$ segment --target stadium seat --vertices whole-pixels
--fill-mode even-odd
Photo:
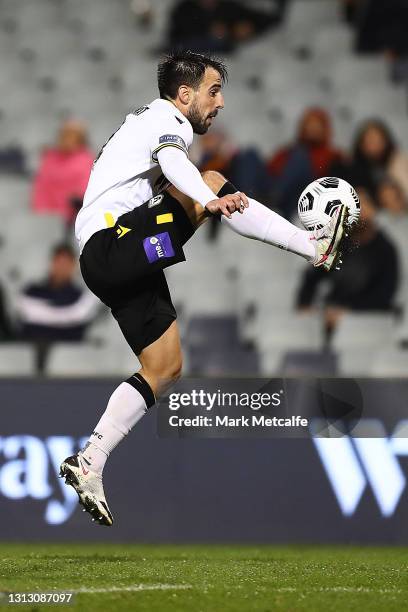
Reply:
[[[9,213],[10,212],[19,211],[23,212],[28,209],[31,186],[30,182],[28,180],[21,178],[4,176],[0,176],[0,211]]]
[[[336,23],[322,26],[315,32],[311,42],[314,58],[319,60],[327,65],[329,61],[332,62],[336,60],[342,52],[350,54],[352,50],[352,45],[354,34],[353,30],[349,26]]]
[[[395,341],[395,337],[396,329],[393,315],[389,314],[353,313],[347,313],[340,321],[333,335],[332,344],[333,349],[338,350],[355,348],[358,349],[376,349],[393,345]]]
[[[37,245],[30,242],[17,250],[20,256],[16,257],[16,250],[13,245],[6,244],[3,255],[3,269],[7,277],[6,282],[13,284],[20,289],[23,284],[43,279],[47,273],[50,259],[51,245],[41,242]]]
[[[38,244],[42,250],[46,247],[50,249],[65,238],[65,226],[63,220],[58,215],[44,214],[37,214],[21,211],[15,211],[7,218],[7,232],[5,236],[5,247],[14,258],[16,253],[22,253],[30,244]]]
[[[28,344],[17,344],[12,343],[8,344],[0,344],[0,377],[29,376],[35,375],[35,355],[34,348]]]
[[[231,347],[225,346],[224,348],[200,347],[189,348],[186,352],[188,355],[188,361],[189,375],[212,376],[256,376],[259,372],[259,358],[256,351],[237,347]]]
[[[350,377],[364,377],[370,375],[374,353],[371,347],[361,348],[358,346],[351,348],[343,348],[340,350],[336,350],[337,360],[337,372],[339,376]]]
[[[370,370],[370,375],[377,377],[398,377],[408,378],[408,350],[389,349],[391,350],[378,351],[373,358]]]
[[[337,369],[337,359],[335,354],[328,351],[311,351],[305,350],[303,351],[290,351],[283,356],[281,367],[281,371],[282,375],[287,376],[335,376]]]
[[[314,33],[327,24],[332,24],[338,22],[339,18],[339,11],[337,2],[326,0],[293,0],[288,5],[288,14],[284,25],[285,41],[289,48],[304,46],[310,46]]]
[[[282,372],[282,367],[285,351],[277,350],[273,347],[269,347],[263,350],[259,350],[260,370],[261,375],[267,377],[279,376]]]
[[[237,317],[233,316],[192,316],[189,322],[186,332],[186,342],[191,347],[207,347],[215,349],[219,348],[221,349],[226,346],[230,347],[239,346],[239,341],[238,322]]]
[[[0,0],[1,17],[16,22],[16,32],[1,31],[0,44],[1,131],[3,143],[17,143],[25,148],[30,170],[36,170],[41,147],[54,139],[60,120],[68,112],[88,121],[91,143],[97,151],[120,123],[126,112],[157,96],[155,76],[157,59],[148,52],[164,43],[169,13],[175,2],[155,2],[152,26],[143,31],[134,27],[130,3],[117,0],[39,0],[35,1]],[[242,45],[227,61],[230,72],[229,86],[225,89],[226,109],[216,120],[228,129],[238,146],[254,145],[266,155],[294,138],[297,120],[306,106],[316,104],[330,111],[335,122],[336,145],[349,147],[358,119],[383,110],[401,145],[408,149],[408,130],[404,91],[389,85],[387,62],[380,56],[361,57],[351,54],[353,31],[341,22],[337,0],[292,0],[289,4],[284,26]],[[318,351],[322,345],[321,322],[301,320],[291,315],[303,263],[301,258],[239,236],[222,227],[216,242],[207,242],[207,228],[202,229],[186,247],[187,262],[166,271],[179,315],[180,330],[194,349],[204,343],[234,344],[236,316],[244,338],[260,344],[263,371],[303,367],[304,350]],[[48,264],[48,249],[64,237],[64,225],[57,217],[33,215],[29,210],[30,184],[20,179],[0,177],[0,212],[4,212],[4,246],[1,251],[0,272],[13,307],[22,283],[43,276]],[[359,320],[354,326],[345,319],[333,340],[343,372],[369,371],[372,347],[408,342],[408,313],[394,334],[393,325]],[[98,346],[68,347],[68,363],[74,349],[92,350],[103,358],[102,370],[126,369],[134,360],[112,316],[94,323],[88,333],[88,340]],[[383,225],[399,248],[402,265],[402,279],[397,302],[405,307],[408,283],[408,220],[390,218]],[[302,47],[311,49],[310,56],[293,53]],[[54,82],[56,88],[43,88],[44,82]],[[258,77],[259,88],[252,87],[252,78]],[[214,356],[214,372],[220,364]],[[101,50],[99,60],[94,50]],[[356,89],[356,82],[365,84]]]
[[[38,32],[47,28],[47,31],[57,25],[60,17],[59,3],[53,2],[49,0],[36,0],[36,3],[24,2],[14,3],[19,5],[18,10],[16,9],[15,15],[18,21],[18,30],[20,35],[23,36],[27,32]]]
[[[373,56],[362,57],[353,55],[347,56],[341,55],[338,59],[333,67],[335,74],[335,79],[336,91],[343,91],[347,88],[350,94],[357,91],[356,84],[363,81],[366,87],[371,83],[373,87],[375,86],[389,89],[387,66],[386,60],[381,57]]]
[[[298,27],[304,29],[309,30],[309,28],[318,29],[326,24],[331,24],[338,21],[339,16],[338,3],[326,0],[292,0],[289,6],[286,25],[289,29]]]
[[[136,357],[129,348],[126,352],[122,350],[116,351],[111,348],[100,348],[84,344],[61,343],[55,345],[50,351],[46,367],[46,376],[51,377],[84,377],[129,376],[141,367]]]
[[[236,276],[222,266],[214,267],[204,260],[200,263],[196,262],[187,265],[182,263],[167,270],[166,275],[174,300],[183,302],[186,317],[193,315],[228,314],[234,314],[236,310],[237,299],[236,292]]]
[[[124,341],[122,334],[117,322],[109,312],[110,311],[106,307],[106,311],[102,313],[96,319],[89,327],[86,332],[86,340],[98,347],[114,347],[123,345]]]
[[[261,351],[268,350],[290,351],[295,350],[320,350],[323,346],[323,328],[321,318],[317,315],[275,314],[261,309],[260,315],[255,324],[254,338]]]

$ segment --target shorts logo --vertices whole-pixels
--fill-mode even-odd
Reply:
[[[148,203],[148,208],[151,208],[160,204],[162,201],[164,197],[164,195],[157,195],[149,200]]]
[[[164,232],[150,237],[145,238],[143,241],[143,246],[148,259],[149,263],[153,263],[161,259],[166,258],[173,257],[175,253],[172,245],[170,236],[168,232]]]
[[[131,228],[127,228],[123,226],[119,225],[119,226],[116,230],[116,231],[118,238],[120,238],[124,236],[126,234],[131,231]]]

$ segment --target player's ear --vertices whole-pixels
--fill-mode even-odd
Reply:
[[[188,104],[191,100],[191,88],[186,85],[181,85],[178,90],[178,94],[181,102],[184,104]]]

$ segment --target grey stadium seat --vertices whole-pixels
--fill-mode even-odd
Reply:
[[[378,352],[373,359],[370,371],[370,375],[378,377],[401,377],[408,378],[408,350],[390,349],[392,350],[387,350]]]
[[[323,346],[323,331],[322,322],[319,316],[315,315],[269,315],[263,312],[264,316],[257,322],[254,338],[261,351],[272,350],[286,351],[303,350],[320,350]]]
[[[33,376],[35,373],[35,353],[33,347],[28,344],[0,344],[0,377],[17,376]]]
[[[357,346],[352,348],[344,348],[340,350],[336,350],[337,360],[337,371],[338,375],[346,377],[361,377],[370,376],[372,369],[372,364],[374,356],[374,352],[371,347],[361,348]]]
[[[97,347],[84,344],[62,343],[56,345],[51,349],[46,366],[46,375],[49,377],[62,377],[111,376],[128,377],[133,373],[138,370],[140,366],[136,356],[129,350],[115,350],[112,348]]]
[[[31,184],[28,180],[20,178],[1,176],[0,179],[0,210],[5,212],[18,211],[23,211],[28,208],[31,186]]]
[[[347,313],[340,321],[334,334],[332,342],[333,349],[338,350],[355,348],[358,349],[372,349],[381,348],[393,345],[395,337],[395,328],[394,317],[390,314],[351,313]]]

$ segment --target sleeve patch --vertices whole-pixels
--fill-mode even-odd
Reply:
[[[188,156],[188,150],[185,142],[181,136],[173,134],[166,134],[159,137],[159,145],[153,150],[151,155],[152,159],[155,163],[158,163],[157,154],[162,148],[170,146],[175,147],[181,150]]]
[[[177,145],[187,150],[187,148],[185,142],[182,137],[178,135],[170,134],[165,134],[167,135],[160,136],[159,139],[159,145],[164,144],[172,144]]]

